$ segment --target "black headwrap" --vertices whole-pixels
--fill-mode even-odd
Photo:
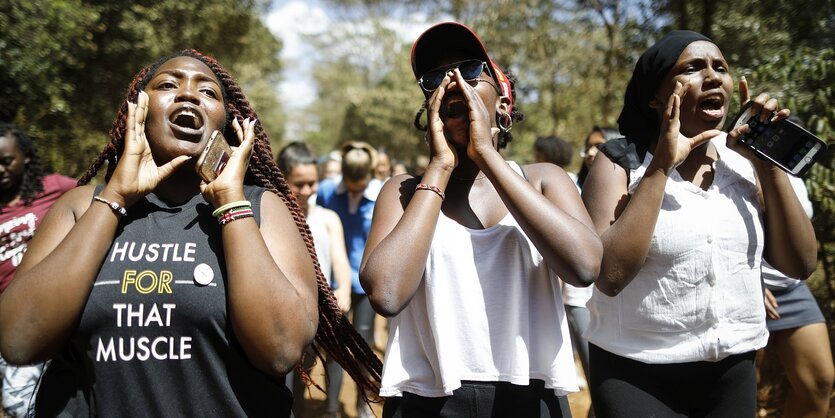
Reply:
[[[634,159],[638,158],[637,162],[639,166],[648,148],[649,142],[658,139],[660,127],[657,110],[650,108],[649,103],[656,93],[662,81],[687,46],[691,43],[697,41],[713,42],[704,35],[692,31],[676,30],[667,34],[643,53],[637,62],[631,78],[626,89],[623,108],[618,119],[619,132],[625,136],[628,146],[638,155],[630,157],[629,165],[635,164]]]

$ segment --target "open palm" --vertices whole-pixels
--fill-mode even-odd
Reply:
[[[128,113],[126,131],[122,156],[108,184],[108,188],[124,198],[127,206],[151,191],[164,179],[171,175],[174,170],[190,158],[189,156],[179,156],[161,166],[157,166],[150,149],[145,132],[145,121],[148,110],[148,96],[144,91],[140,91],[136,103],[128,103]]]
[[[693,137],[687,137],[681,133],[680,110],[682,92],[686,91],[685,86],[678,81],[675,88],[668,101],[661,127],[661,135],[652,158],[660,162],[668,169],[674,169],[689,157],[691,150],[710,140],[721,133],[721,131],[714,129],[703,132]]]

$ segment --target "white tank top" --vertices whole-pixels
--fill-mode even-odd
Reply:
[[[578,390],[572,350],[557,276],[548,269],[541,255],[510,214],[494,226],[484,229],[468,229],[440,213],[422,281],[413,298],[402,312],[391,319],[380,394],[385,397],[400,396],[406,392],[428,397],[450,396],[463,380],[509,382],[518,385],[528,385],[530,379],[540,379],[559,396]],[[518,164],[508,162],[520,174]]]

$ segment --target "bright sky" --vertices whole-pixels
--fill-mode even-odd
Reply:
[[[334,20],[328,15],[327,8],[318,0],[273,0],[271,11],[264,18],[265,24],[283,43],[281,58],[284,65],[282,80],[278,86],[278,94],[288,115],[286,136],[291,140],[302,139],[305,130],[316,129],[315,122],[309,120],[302,110],[314,100],[316,93],[316,88],[311,76],[311,68],[318,58],[316,50],[303,39],[305,35],[314,35],[330,29],[337,25],[352,25]],[[425,16],[411,12],[407,22],[396,20],[389,21],[387,25],[401,35],[404,42],[413,40],[431,25]],[[350,26],[349,30],[363,31],[368,28]]]
[[[265,17],[265,23],[275,35],[281,39],[283,43],[281,57],[285,67],[282,81],[279,86],[281,100],[289,109],[299,109],[311,103],[315,94],[315,88],[309,75],[315,50],[306,44],[300,35],[318,33],[326,29],[329,25],[330,19],[318,0],[301,1],[285,0],[275,0],[271,12]]]
[[[352,25],[332,20],[319,0],[273,0],[272,9],[264,20],[270,31],[283,41],[282,60],[285,64],[284,80],[279,87],[283,100],[289,107],[298,108],[310,103],[315,92],[309,76],[312,63],[317,59],[316,50],[306,43],[301,35],[314,35],[325,31],[337,25]],[[392,19],[386,24],[401,35],[404,41],[411,41],[430,26],[425,17],[412,12],[409,17],[410,23]],[[364,31],[368,28],[357,26],[348,29],[358,31]]]

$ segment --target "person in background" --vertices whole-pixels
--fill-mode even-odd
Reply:
[[[541,162],[546,162],[554,164],[560,167],[576,182],[577,179],[576,174],[566,171],[571,163],[573,154],[573,147],[570,142],[560,137],[551,135],[552,136],[541,136],[537,137],[534,143],[534,161],[538,163]]]
[[[381,395],[385,398],[383,417],[571,417],[566,394],[578,390],[574,365],[558,278],[579,286],[589,285],[597,273],[603,248],[573,182],[560,167],[550,164],[521,165],[504,159],[500,152],[513,139],[509,129],[524,116],[514,104],[514,82],[490,58],[482,42],[470,28],[453,21],[430,26],[416,41],[412,49],[412,69],[426,100],[419,113],[426,112],[429,162],[423,176],[402,175],[388,180],[380,194],[361,272],[361,279],[376,311],[391,319]]]
[[[401,161],[396,159],[392,167],[392,176],[394,176],[408,173],[408,169],[405,164]]]
[[[352,298],[351,304],[353,325],[368,345],[374,344],[374,329],[375,313],[371,306],[369,299],[359,280],[359,270],[371,224],[372,216],[377,198],[382,182],[374,177],[374,170],[377,165],[377,152],[371,145],[360,141],[350,141],[341,148],[341,179],[325,179],[320,183],[316,203],[321,206],[332,210],[338,214],[344,228],[345,244],[351,268]],[[339,396],[342,385],[342,373],[336,367],[328,366],[329,380],[326,413],[330,416],[338,415],[340,409]],[[364,394],[358,391],[357,398],[357,408],[361,418],[370,417],[373,413],[363,400]]]
[[[64,194],[50,209],[17,270],[15,278],[0,297],[0,350],[11,364],[26,364],[51,359],[39,386],[35,408],[36,416],[222,416],[226,417],[289,416],[293,397],[285,384],[285,374],[297,366],[306,346],[338,358],[363,390],[375,390],[381,363],[343,316],[316,261],[313,243],[301,212],[275,162],[266,136],[239,85],[214,59],[194,50],[185,50],[158,60],[134,76],[112,126],[108,142],[74,189]],[[196,172],[198,157],[217,130],[235,147],[215,179],[204,180]],[[106,164],[104,185],[88,184]]]
[[[583,163],[577,176],[577,180],[578,186],[582,188],[583,183],[588,175],[590,167],[598,152],[598,147],[610,139],[616,138],[620,136],[617,130],[613,128],[605,128],[595,125],[584,140],[584,148],[579,155],[583,158]]]
[[[29,243],[36,232],[50,206],[61,196],[76,186],[76,180],[59,174],[47,174],[36,151],[33,141],[23,129],[11,123],[0,122],[0,294],[4,291],[14,278],[16,270],[21,261]],[[27,417],[36,386],[43,369],[43,363],[19,367],[7,365],[0,354],[0,372],[3,376],[2,385],[2,401],[4,414],[9,417]]]
[[[764,261],[762,271],[762,275],[765,288],[766,325],[770,334],[766,350],[775,350],[788,379],[790,388],[786,399],[783,416],[789,418],[823,418],[827,416],[835,373],[827,326],[823,315],[817,302],[805,282],[788,277]],[[808,217],[811,218],[813,209],[803,179],[789,176],[791,184]],[[790,115],[789,120],[802,125],[800,119]]]
[[[385,182],[392,174],[393,162],[390,156],[387,151],[383,148],[377,148],[377,164],[374,173],[374,177],[378,180]]]
[[[320,163],[321,168],[320,171],[320,180],[331,179],[340,180],[341,174],[342,154],[338,151],[332,151],[323,157]]]
[[[750,128],[745,124],[725,134],[720,130],[726,118],[734,88],[729,66],[720,48],[707,37],[692,31],[671,31],[643,53],[636,64],[624,96],[624,105],[617,123],[624,137],[603,143],[583,187],[583,198],[604,244],[603,262],[588,306],[592,317],[585,334],[589,342],[590,388],[597,417],[753,417],[756,413],[755,352],[767,343],[760,265],[763,258],[791,277],[805,279],[815,269],[817,244],[811,222],[804,212],[785,173],[737,141]],[[777,100],[764,93],[751,100],[746,79],[739,80],[740,104],[752,103],[752,114],[762,120],[787,118],[789,109],[779,110]]]
[[[415,163],[414,163],[412,172],[413,172],[415,176],[422,176],[427,169],[428,165],[430,161],[426,155],[420,155],[415,158]]]
[[[319,182],[315,155],[308,145],[302,142],[291,142],[280,151],[277,158],[277,163],[292,191],[310,229],[315,246],[318,261],[325,277],[330,283],[339,306],[343,313],[349,312],[351,301],[351,269],[346,251],[342,224],[339,217],[334,211],[318,206],[311,198],[317,194]],[[292,385],[295,400],[293,410],[296,417],[304,417],[304,392],[305,386],[296,372],[287,379]],[[311,369],[314,357],[308,353],[305,358],[304,369]],[[329,361],[337,372],[341,374],[342,370],[337,362]]]

